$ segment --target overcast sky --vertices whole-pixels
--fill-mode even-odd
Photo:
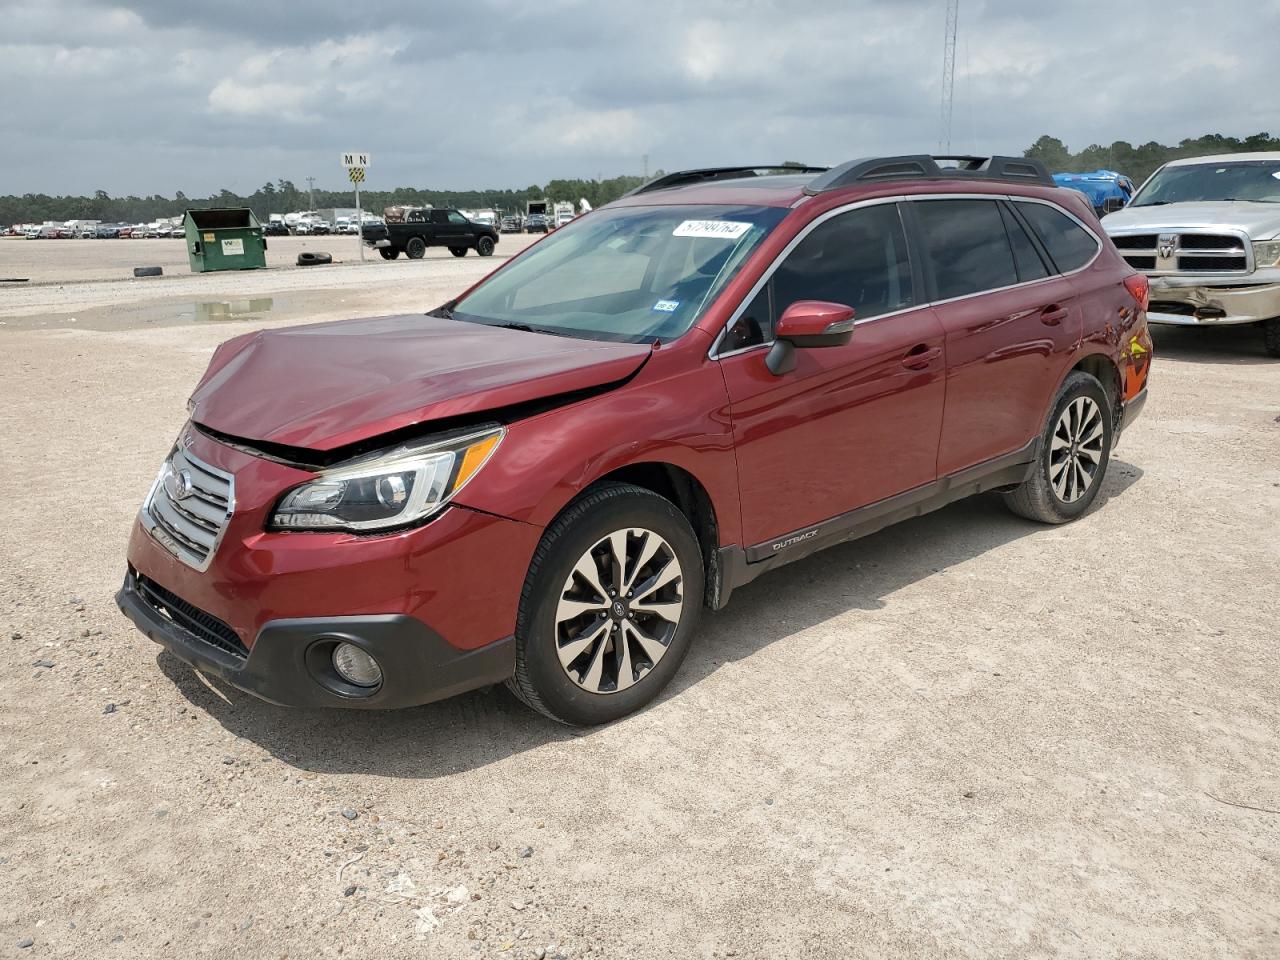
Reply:
[[[49,193],[250,192],[267,180],[316,178],[318,187],[340,187],[339,151],[358,148],[375,154],[367,183],[378,190],[403,185],[447,189],[527,186],[554,178],[641,173],[645,153],[651,169],[790,159],[822,164],[878,153],[935,152],[937,146],[945,0],[642,0],[527,0],[382,0],[132,0],[0,0],[0,194]],[[1118,139],[1170,142],[1204,133],[1280,133],[1276,54],[1280,47],[1280,0],[1053,0],[960,0],[952,145],[954,152],[1020,152],[1043,132],[1061,137],[1073,150]]]

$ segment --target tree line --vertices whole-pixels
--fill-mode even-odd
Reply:
[[[1242,139],[1215,134],[1180,141],[1176,146],[1167,146],[1152,141],[1136,147],[1127,141],[1117,141],[1108,146],[1092,144],[1074,155],[1060,139],[1047,135],[1041,136],[1024,153],[1025,157],[1040,160],[1053,172],[1088,172],[1099,169],[1109,169],[1125,174],[1139,184],[1164,163],[1176,159],[1215,154],[1280,150],[1280,139],[1262,131]]]
[[[51,196],[43,194],[0,196],[0,224],[8,224],[79,219],[134,223],[181,215],[187,208],[248,207],[264,222],[270,214],[306,209],[311,205],[309,192],[282,178],[244,197],[225,189],[209,197],[189,197],[180,191],[172,198],[160,195],[113,197],[101,189],[90,196]],[[1280,139],[1263,132],[1242,139],[1216,134],[1183,140],[1173,147],[1150,141],[1137,147],[1124,140],[1107,145],[1093,144],[1073,154],[1062,140],[1048,135],[1041,136],[1023,154],[1042,161],[1053,172],[1083,172],[1104,168],[1124,173],[1139,183],[1169,159],[1207,154],[1280,149]],[[594,207],[611,201],[644,182],[640,176],[621,176],[610,179],[558,179],[521,190],[507,189],[448,191],[411,187],[362,191],[362,205],[375,213],[390,205],[431,205],[436,207],[487,208],[523,212],[527,200],[551,199],[576,203],[584,198]],[[315,208],[350,207],[354,201],[352,191],[315,190]]]
[[[53,196],[42,194],[0,197],[0,224],[62,222],[75,219],[135,223],[182,215],[186,209],[248,207],[263,222],[271,215],[311,208],[311,193],[283,179],[265,184],[247,197],[225,189],[208,197],[190,197],[180,191],[172,198],[160,195],[113,197],[101,189],[90,196]],[[506,189],[451,191],[401,187],[390,190],[361,190],[362,207],[377,214],[392,204],[479,209],[491,208],[523,212],[527,201],[547,198],[576,203],[584,198],[594,207],[611,201],[644,182],[641,176],[621,176],[605,180],[558,179],[521,190]],[[314,190],[315,209],[354,206],[353,191]]]

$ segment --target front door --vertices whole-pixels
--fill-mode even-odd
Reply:
[[[943,332],[937,318],[918,295],[897,204],[885,203],[842,212],[814,227],[787,256],[731,325],[719,349],[729,397],[738,462],[744,547],[756,546],[854,509],[934,481],[944,394]],[[855,311],[855,330],[848,345],[798,350],[795,370],[777,377],[768,371],[764,361],[776,319],[793,301],[822,300],[850,305]]]

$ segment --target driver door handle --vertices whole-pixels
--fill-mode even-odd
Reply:
[[[923,369],[936,360],[942,355],[942,347],[929,347],[925,344],[918,344],[909,351],[903,358],[901,362],[902,366],[911,369]]]
[[[1045,307],[1041,310],[1040,317],[1041,322],[1049,326],[1056,326],[1068,317],[1068,310],[1056,304]]]

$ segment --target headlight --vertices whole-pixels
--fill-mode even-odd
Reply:
[[[1271,240],[1252,243],[1255,267],[1265,267],[1280,266],[1280,240]]]
[[[504,436],[504,429],[499,427],[427,445],[400,447],[322,474],[286,493],[272,513],[271,527],[283,530],[329,530],[374,531],[414,525],[441,509],[487,461]]]

